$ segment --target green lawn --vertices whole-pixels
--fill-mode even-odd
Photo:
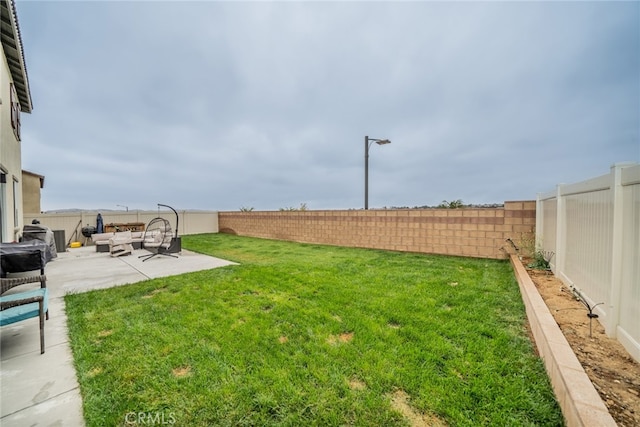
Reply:
[[[183,247],[240,263],[232,266],[66,297],[71,343],[84,402],[84,414],[88,426],[127,425],[127,421],[162,422],[183,426],[246,425],[332,426],[337,425],[409,425],[406,406],[418,416],[452,425],[562,425],[563,420],[542,364],[526,334],[524,310],[515,279],[508,262],[291,243],[218,234],[183,236]],[[391,403],[405,397],[405,414]]]

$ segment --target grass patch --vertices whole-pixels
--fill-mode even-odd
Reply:
[[[66,297],[71,343],[84,402],[84,414],[88,426],[124,425],[129,412],[149,414],[187,426],[234,425],[410,425],[414,419],[436,420],[448,425],[562,425],[562,417],[540,360],[536,356],[526,333],[524,310],[510,265],[502,261],[401,253],[292,243],[217,234],[182,237],[184,247],[241,264]]]

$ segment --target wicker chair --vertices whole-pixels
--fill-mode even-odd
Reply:
[[[0,278],[0,326],[4,326],[35,317],[39,317],[41,355],[45,352],[44,333],[44,320],[49,318],[48,309],[48,290],[46,287],[46,276],[42,274],[37,276],[8,278]],[[40,282],[40,288],[4,295],[5,292],[15,287],[36,282]]]

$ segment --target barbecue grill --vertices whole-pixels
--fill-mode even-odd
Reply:
[[[84,237],[89,238],[94,234],[96,234],[97,231],[95,226],[87,225],[81,229],[81,232]]]

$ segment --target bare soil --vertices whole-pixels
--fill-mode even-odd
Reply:
[[[432,414],[426,414],[418,412],[410,404],[410,396],[402,390],[396,390],[391,396],[391,405],[396,411],[400,412],[410,425],[412,427],[445,427],[447,424],[442,420]]]
[[[590,379],[606,405],[610,413],[619,426],[640,426],[640,364],[633,359],[622,345],[614,338],[609,338],[605,333],[604,329],[597,319],[592,319],[591,328],[587,309],[562,282],[549,271],[536,270],[527,268],[528,273]],[[528,260],[522,261],[526,268]]]

